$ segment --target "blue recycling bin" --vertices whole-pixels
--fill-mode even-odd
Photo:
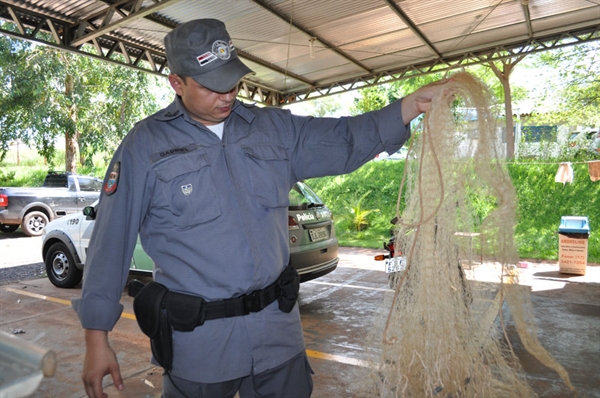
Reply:
[[[559,233],[574,234],[585,234],[589,239],[589,233],[590,231],[588,219],[587,217],[577,216],[562,216],[559,228]]]
[[[563,216],[558,230],[559,238],[559,272],[568,274],[585,275],[587,264],[588,241],[590,230],[588,218],[581,216]]]

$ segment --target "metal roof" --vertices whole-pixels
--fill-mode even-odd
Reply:
[[[162,38],[175,26],[196,18],[217,18],[225,23],[240,57],[257,74],[246,77],[240,84],[240,96],[265,104],[280,105],[436,71],[440,71],[581,42],[600,39],[600,0],[280,0],[0,0],[0,19],[12,22],[12,27],[0,29],[5,34],[77,52],[159,74],[168,73]]]

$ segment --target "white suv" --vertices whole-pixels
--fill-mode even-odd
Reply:
[[[87,207],[82,211],[52,221],[45,228],[43,236],[42,253],[46,268],[48,278],[56,287],[69,288],[76,286],[82,280],[83,268],[86,258],[87,250],[94,225],[96,201],[92,206]],[[151,276],[153,268],[153,262],[143,250],[138,239],[131,264],[130,270],[141,274]]]
[[[290,257],[290,262],[297,269],[301,283],[324,275],[333,271],[339,262],[338,253],[338,245],[331,213],[318,196],[304,182],[297,182],[289,194],[288,222]],[[57,287],[66,288],[74,287],[81,281],[88,247],[94,224],[96,201],[92,206],[86,207],[83,211],[59,218],[49,223],[44,230],[42,252],[49,280]],[[153,262],[144,251],[138,238],[129,272],[152,276]]]

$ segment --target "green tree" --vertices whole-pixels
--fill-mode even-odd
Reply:
[[[494,73],[502,85],[505,110],[505,126],[507,147],[506,148],[506,157],[510,159],[514,158],[515,152],[515,142],[512,103],[512,93],[510,81],[510,76],[516,66],[526,55],[518,55],[520,56],[506,58],[496,62],[489,62],[488,65]]]
[[[380,109],[389,104],[389,95],[390,91],[389,86],[383,85],[379,85],[360,89],[360,93],[359,97],[354,99],[353,104],[350,110],[350,114],[354,116],[370,111]]]
[[[103,151],[109,156],[121,139],[137,120],[158,110],[161,98],[156,87],[164,87],[163,92],[168,92],[165,80],[141,71],[114,65],[91,58],[7,37],[0,35],[0,77],[2,84],[0,91],[0,136],[2,140],[0,151],[0,161],[6,154],[9,142],[19,140],[35,148],[52,165],[54,161],[56,140],[60,137],[65,137],[65,170],[76,172],[78,160],[80,164],[90,164],[93,154]]]
[[[323,117],[331,115],[338,111],[341,107],[339,101],[335,98],[330,96],[317,99],[309,102],[313,107],[310,112],[313,116],[318,117]]]
[[[540,53],[535,56],[535,67],[544,72],[540,74],[540,78],[545,80],[542,86],[546,88],[539,99],[534,120],[539,123],[550,124],[560,124],[564,123],[589,127],[600,127],[600,42],[595,41],[582,44],[554,49]]]
[[[350,111],[351,115],[358,115],[370,111],[380,109],[393,102],[407,95],[416,90],[420,87],[442,78],[442,74],[438,73],[433,73],[427,75],[412,77],[386,84],[368,87],[359,90],[360,96],[354,99],[354,103]]]

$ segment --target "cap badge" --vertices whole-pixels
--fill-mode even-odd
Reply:
[[[213,43],[212,47],[212,51],[208,51],[201,55],[197,56],[197,60],[202,67],[218,59],[224,60],[228,60],[231,56],[231,52],[234,51],[234,47],[232,41],[227,42],[220,40],[218,40]]]
[[[218,40],[213,43],[212,49],[212,53],[218,57],[223,60],[226,60],[230,58],[231,52],[233,49],[233,45],[231,41],[227,42],[220,40]]]

